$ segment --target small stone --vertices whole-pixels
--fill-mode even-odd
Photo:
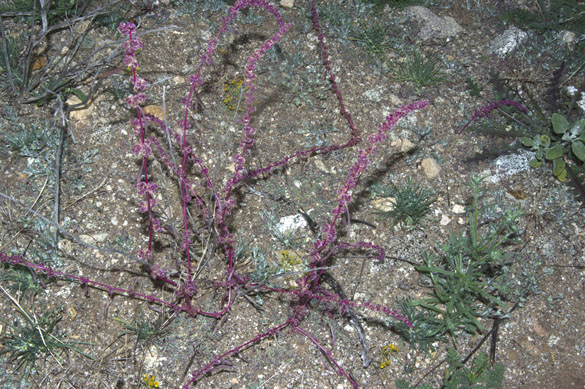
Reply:
[[[146,114],[149,114],[155,117],[160,120],[164,120],[164,114],[163,107],[158,105],[148,105],[143,108],[143,112]]]
[[[451,220],[447,215],[443,214],[441,218],[440,223],[443,227],[444,226],[448,225],[451,221]]]
[[[156,346],[152,345],[146,353],[145,357],[144,358],[144,365],[146,369],[146,371],[150,371],[155,370],[158,360],[158,351]]]
[[[284,8],[293,8],[294,6],[294,0],[281,0],[280,3],[280,5]]]
[[[401,147],[401,151],[405,153],[407,153],[414,149],[415,145],[407,139],[403,139],[402,142]]]
[[[59,249],[65,253],[65,254],[70,255],[73,253],[73,245],[71,241],[66,239],[60,239],[58,245]]]
[[[319,170],[325,173],[330,173],[330,172],[325,165],[321,158],[314,158],[313,161],[318,170]]]
[[[102,243],[108,238],[108,233],[98,233],[90,235],[84,234],[80,235],[79,238],[84,242],[88,244],[93,244],[97,242]]]
[[[393,210],[395,206],[396,201],[395,198],[391,197],[386,197],[382,198],[377,198],[372,201],[372,206],[376,209],[383,212],[388,212]]]
[[[71,111],[69,115],[71,119],[77,122],[85,122],[93,112],[94,108],[93,104],[87,105],[75,109]],[[74,95],[69,98],[66,102],[68,106],[76,105],[82,103],[81,99]]]
[[[438,164],[434,159],[430,158],[426,158],[422,160],[421,165],[425,175],[428,179],[435,179],[439,174],[441,170],[440,166]]]
[[[452,209],[452,212],[455,214],[461,214],[465,212],[465,208],[462,205],[456,204],[455,203]]]
[[[574,32],[570,31],[565,31],[562,38],[563,42],[567,44],[573,44],[575,40],[576,36],[576,35]]]
[[[47,63],[47,57],[43,55],[34,57],[31,68],[32,71],[36,71],[41,69],[45,67]]]

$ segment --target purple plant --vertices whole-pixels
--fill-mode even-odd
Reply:
[[[467,127],[478,120],[483,117],[489,118],[492,111],[498,109],[503,106],[512,106],[525,113],[529,110],[521,104],[513,100],[509,99],[501,99],[486,105],[475,111],[471,118],[461,129],[457,131],[457,135],[464,131]]]
[[[120,23],[119,31],[128,36],[123,63],[131,70],[134,94],[125,100],[136,112],[136,118],[131,122],[139,141],[132,149],[142,160],[141,179],[137,185],[138,194],[144,198],[140,205],[140,211],[148,215],[148,246],[138,252],[141,262],[149,267],[150,277],[164,283],[173,289],[180,302],[170,303],[156,297],[57,271],[44,264],[33,264],[16,255],[11,257],[0,254],[0,262],[27,267],[45,276],[74,280],[84,285],[107,291],[110,295],[119,294],[141,299],[168,307],[178,312],[220,318],[228,312],[233,302],[236,288],[253,288],[290,295],[291,315],[280,324],[264,331],[248,341],[220,355],[193,373],[184,389],[221,364],[223,360],[268,337],[280,333],[287,328],[305,337],[327,356],[340,375],[344,376],[356,388],[358,383],[334,360],[331,350],[327,350],[314,336],[300,326],[311,310],[311,302],[316,301],[343,314],[348,309],[362,307],[391,316],[412,327],[411,323],[396,311],[367,302],[357,302],[342,298],[322,287],[323,267],[340,251],[354,249],[375,251],[377,259],[382,260],[386,254],[380,246],[366,242],[349,243],[339,241],[336,226],[352,199],[352,194],[369,165],[373,155],[399,120],[414,111],[426,107],[429,103],[425,101],[415,102],[400,108],[386,118],[374,134],[368,135],[366,147],[357,152],[357,160],[349,170],[347,178],[337,192],[338,199],[330,220],[322,225],[319,238],[314,242],[311,254],[310,271],[297,279],[297,289],[281,289],[251,282],[249,278],[238,274],[235,265],[235,240],[228,228],[228,221],[235,204],[232,194],[235,187],[243,181],[286,165],[296,159],[352,147],[360,142],[360,134],[344,104],[331,64],[314,1],[312,5],[313,22],[320,43],[322,59],[328,74],[332,89],[338,100],[340,113],[346,120],[351,131],[351,137],[343,144],[317,147],[301,150],[258,169],[247,171],[245,167],[246,159],[255,141],[256,128],[251,126],[251,118],[255,111],[256,65],[269,49],[280,40],[290,27],[275,8],[264,0],[238,0],[228,11],[217,34],[210,40],[195,74],[190,77],[191,85],[188,95],[182,101],[185,108],[180,131],[176,132],[153,116],[145,115],[141,107],[147,99],[144,93],[146,82],[138,76],[139,67],[136,54],[142,47],[142,42],[135,37],[136,26],[132,23]],[[199,94],[204,81],[203,74],[204,67],[212,64],[212,58],[221,36],[239,12],[248,7],[259,7],[273,15],[279,26],[278,31],[247,58],[245,67],[246,111],[242,120],[242,135],[238,151],[232,158],[234,172],[221,190],[208,174],[209,170],[187,142],[188,133],[199,124],[189,122],[190,112],[198,107],[192,103]],[[156,264],[152,251],[154,235],[160,228],[160,221],[153,216],[153,209],[156,205],[155,193],[158,187],[149,176],[148,160],[151,155],[157,155],[179,178],[182,204],[183,231],[180,237],[185,269],[184,280],[177,282],[169,279],[164,268]],[[221,282],[216,285],[225,289],[224,305],[218,312],[209,312],[196,309],[193,302],[199,291],[194,279],[190,249],[191,231],[188,207],[194,200],[206,227],[216,238],[226,260],[226,270]],[[157,127],[174,141],[181,153],[181,164],[174,163],[156,136],[147,136],[147,129]],[[196,166],[213,200],[209,210],[186,174],[190,164]]]

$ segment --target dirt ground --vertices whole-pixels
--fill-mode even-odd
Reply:
[[[362,253],[345,253],[335,258],[329,272],[350,299],[395,307],[399,298],[423,298],[431,290],[411,263],[422,263],[425,252],[447,242],[450,232],[467,231],[467,218],[459,209],[470,204],[471,192],[467,184],[474,175],[488,175],[483,184],[486,199],[503,208],[523,207],[519,228],[522,243],[509,247],[519,277],[529,274],[533,281],[516,308],[500,322],[497,337],[483,343],[480,352],[495,347],[496,362],[505,365],[503,388],[585,388],[585,222],[582,203],[568,186],[553,178],[549,167],[514,172],[497,164],[497,158],[473,159],[475,154],[494,145],[511,143],[513,138],[496,138],[468,132],[456,134],[474,111],[491,99],[488,70],[497,69],[512,80],[531,79],[532,85],[545,85],[552,67],[515,55],[503,59],[487,53],[491,41],[508,27],[490,11],[455,1],[448,7],[428,7],[440,17],[451,16],[464,30],[453,38],[421,40],[419,23],[406,18],[404,10],[386,8],[375,16],[389,25],[386,33],[400,49],[415,48],[437,56],[444,79],[420,88],[413,82],[396,80],[358,41],[343,38],[343,28],[327,20],[321,22],[344,103],[362,134],[362,143],[355,148],[295,161],[286,167],[241,185],[236,192],[237,204],[229,222],[232,233],[245,249],[237,265],[241,274],[262,273],[253,249],[263,252],[269,267],[282,267],[282,251],[289,248],[270,231],[282,218],[305,212],[319,225],[327,221],[336,203],[336,194],[369,134],[398,106],[426,98],[430,105],[402,120],[373,158],[370,169],[354,192],[350,211],[353,222],[341,228],[345,242],[371,241],[384,247],[388,257],[381,263]],[[144,375],[155,376],[160,388],[180,388],[193,373],[218,356],[286,320],[292,307],[289,296],[276,293],[241,295],[221,320],[170,312],[164,307],[82,286],[62,279],[48,284],[35,295],[14,292],[23,306],[34,313],[63,308],[57,331],[92,359],[73,351],[40,357],[24,387],[61,388],[145,388]],[[121,68],[121,54],[96,77],[104,78],[87,109],[72,111],[64,155],[60,201],[60,225],[86,243],[134,253],[148,242],[148,225],[138,208],[141,199],[135,190],[141,162],[130,150],[137,139],[129,122],[136,114],[123,100],[131,77]],[[246,168],[262,167],[299,149],[348,141],[350,132],[324,74],[317,37],[311,29],[310,2],[297,0],[292,8],[275,5],[292,28],[259,66],[256,110],[251,123],[259,129]],[[435,342],[436,350],[427,353],[409,346],[393,329],[387,316],[356,307],[372,362],[364,369],[360,337],[348,318],[314,309],[301,326],[331,350],[333,358],[364,388],[394,388],[397,378],[441,387],[446,364],[441,364],[453,342]],[[137,17],[144,49],[138,55],[141,75],[147,80],[147,111],[162,119],[163,105],[169,125],[175,129],[183,114],[181,100],[189,90],[189,79],[226,11],[187,7],[183,4],[161,4]],[[241,126],[225,102],[225,85],[242,76],[246,58],[277,30],[277,23],[264,12],[250,13],[221,39],[213,64],[205,70],[198,119],[202,126],[188,138],[221,188],[233,171],[231,158],[239,145]],[[197,381],[195,388],[351,388],[313,344],[300,334],[286,328],[282,332],[222,361],[221,366]],[[173,301],[172,291],[151,280],[140,264],[122,255],[91,249],[61,235],[56,256],[61,271]],[[418,228],[406,231],[375,215],[378,204],[366,187],[377,182],[404,184],[409,178],[438,194],[427,220]],[[54,183],[47,175],[29,173],[36,163],[0,143],[0,189],[46,217],[53,217]],[[3,198],[0,252],[19,255],[32,260],[32,249],[47,251],[28,211]],[[159,213],[178,230],[182,229],[180,195],[175,177],[166,166],[151,158],[150,172],[159,186]],[[213,262],[199,264],[197,305],[204,311],[220,311],[225,295],[216,284],[224,277],[225,266],[219,249]],[[159,265],[174,269],[182,257],[171,227],[156,235],[154,254]],[[15,103],[6,94],[3,98],[21,120],[53,120],[54,101],[43,107]],[[306,261],[316,235],[306,225],[294,232],[295,255]],[[460,334],[456,342],[460,355],[467,355],[493,326],[493,320],[485,318],[483,335]],[[5,294],[1,295],[1,335],[6,335],[20,316]],[[95,44],[118,41],[110,50],[119,49],[123,37],[104,25],[90,31],[87,38]],[[15,364],[4,354],[0,367],[4,387],[19,387],[17,375],[11,377]],[[389,366],[381,368],[383,344],[398,346]],[[485,88],[480,97],[470,96],[465,80],[470,77]],[[139,336],[129,327],[154,323],[159,332]],[[399,66],[404,52],[391,47],[386,50],[392,64]],[[431,158],[441,170],[432,179],[421,161]],[[355,3],[333,1],[328,3],[351,15]],[[52,51],[66,35],[56,35],[46,51],[48,59],[58,54]],[[274,280],[276,286],[295,287],[293,275]],[[7,109],[2,110],[2,131],[12,131]],[[209,241],[196,241],[194,251],[213,250]],[[95,78],[78,87],[86,93]],[[194,183],[202,188],[204,180],[194,173]],[[406,140],[417,147],[404,153]],[[582,70],[573,80],[583,82]]]

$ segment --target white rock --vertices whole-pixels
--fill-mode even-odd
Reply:
[[[452,210],[453,213],[457,214],[461,214],[465,212],[465,210],[464,206],[458,204],[454,204]]]
[[[280,232],[284,234],[284,233],[293,232],[302,227],[307,227],[307,223],[305,219],[302,215],[298,214],[297,215],[293,215],[282,217],[276,227],[277,227]]]
[[[406,153],[414,149],[415,145],[407,139],[403,139],[401,143],[401,151]]]
[[[294,0],[281,0],[280,3],[280,5],[284,8],[293,8],[294,6]]]
[[[490,45],[487,53],[492,53],[497,55],[501,57],[504,57],[509,54],[516,50],[521,44],[525,42],[528,37],[527,33],[515,27],[510,27],[499,36],[494,39]]]
[[[534,152],[524,150],[516,154],[506,155],[498,157],[492,164],[491,174],[487,180],[493,183],[497,183],[503,178],[525,171],[530,169],[529,163],[535,156]]]
[[[444,214],[443,214],[441,218],[440,223],[443,227],[444,226],[448,225],[451,221],[451,219]]]

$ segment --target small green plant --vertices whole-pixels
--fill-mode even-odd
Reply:
[[[124,328],[123,332],[119,335],[130,335],[135,336],[137,342],[144,341],[148,342],[164,334],[167,321],[167,317],[160,313],[156,320],[153,320],[148,317],[141,311],[139,311],[131,324],[119,318],[113,318],[122,324]]]
[[[521,137],[522,144],[535,152],[535,158],[530,161],[530,166],[534,168],[541,166],[546,161],[552,162],[553,166],[553,174],[559,181],[564,182],[567,176],[566,164],[565,159],[570,158],[578,160],[584,167],[585,157],[585,119],[580,119],[570,124],[564,115],[558,113],[554,113],[551,118],[552,126],[552,132],[548,131],[544,134],[537,134],[532,137]]]
[[[478,83],[471,77],[467,77],[466,80],[466,85],[468,93],[473,97],[480,97],[483,87]]]
[[[435,350],[434,343],[441,342],[445,340],[446,327],[445,322],[434,313],[417,306],[409,299],[402,299],[397,301],[397,305],[400,312],[413,324],[412,328],[399,321],[393,321],[392,325],[400,336],[413,348],[419,349],[426,353]]]
[[[436,201],[436,196],[432,190],[421,188],[414,181],[411,177],[404,186],[399,187],[394,184],[390,186],[375,185],[369,189],[372,194],[372,199],[379,195],[393,202],[391,209],[386,211],[378,211],[380,218],[391,219],[393,226],[399,224],[402,229],[410,231],[422,225],[430,211],[430,205]]]
[[[30,313],[5,289],[0,284],[0,289],[17,309],[20,319],[7,321],[1,318],[0,319],[7,329],[0,339],[0,356],[7,355],[9,361],[14,364],[13,373],[20,372],[21,382],[25,382],[34,368],[36,360],[43,357],[51,356],[57,360],[61,360],[61,351],[71,350],[91,359],[94,358],[75,347],[75,343],[67,342],[64,335],[58,332],[57,325],[62,317],[62,307],[40,314]]]
[[[368,19],[367,23],[364,19],[359,19],[356,23],[359,27],[353,32],[351,40],[356,42],[365,49],[370,58],[376,59],[381,58],[383,59],[387,50],[391,48],[390,41],[388,37],[388,27],[375,21],[373,22]]]
[[[254,270],[250,275],[253,281],[259,282],[266,283],[278,270],[270,266],[266,259],[265,253],[257,247],[254,247],[250,252],[252,259],[253,266]]]
[[[495,389],[502,388],[502,384],[504,377],[504,366],[500,363],[496,363],[492,367],[486,353],[481,353],[476,356],[470,366],[466,367],[461,361],[461,357],[452,347],[448,351],[447,361],[449,366],[445,376],[444,389],[476,388]]]
[[[28,269],[24,267],[9,267],[5,266],[0,273],[0,284],[6,286],[8,290],[14,293],[20,292],[19,293],[23,294],[29,291],[35,294],[42,290],[45,285],[54,281],[42,275],[38,275],[32,272]]]
[[[30,24],[41,21],[44,13],[48,23],[52,24],[71,17],[77,16],[76,13],[79,0],[54,0],[46,2],[47,4],[46,8],[40,6],[38,0],[5,0],[0,7],[0,13],[11,12],[22,15],[23,20]]]
[[[445,77],[440,70],[439,66],[440,62],[438,57],[435,55],[427,56],[417,50],[415,50],[406,56],[404,62],[400,63],[395,75],[398,81],[412,82],[416,85],[417,93],[419,93],[425,87],[444,81]]]
[[[508,245],[519,242],[516,222],[523,212],[519,209],[505,210],[496,219],[489,223],[482,223],[480,216],[480,183],[484,178],[473,177],[469,185],[473,193],[473,198],[469,213],[469,230],[467,235],[451,234],[448,243],[439,247],[438,254],[425,253],[424,264],[414,267],[430,280],[432,289],[430,296],[413,302],[412,304],[433,312],[443,320],[447,332],[456,343],[455,335],[461,330],[473,334],[483,332],[484,329],[478,318],[496,314],[503,309],[508,309],[508,305],[499,297],[508,289],[504,278],[499,278],[504,272],[503,268],[513,260],[507,249]],[[480,230],[482,225],[487,231]]]

